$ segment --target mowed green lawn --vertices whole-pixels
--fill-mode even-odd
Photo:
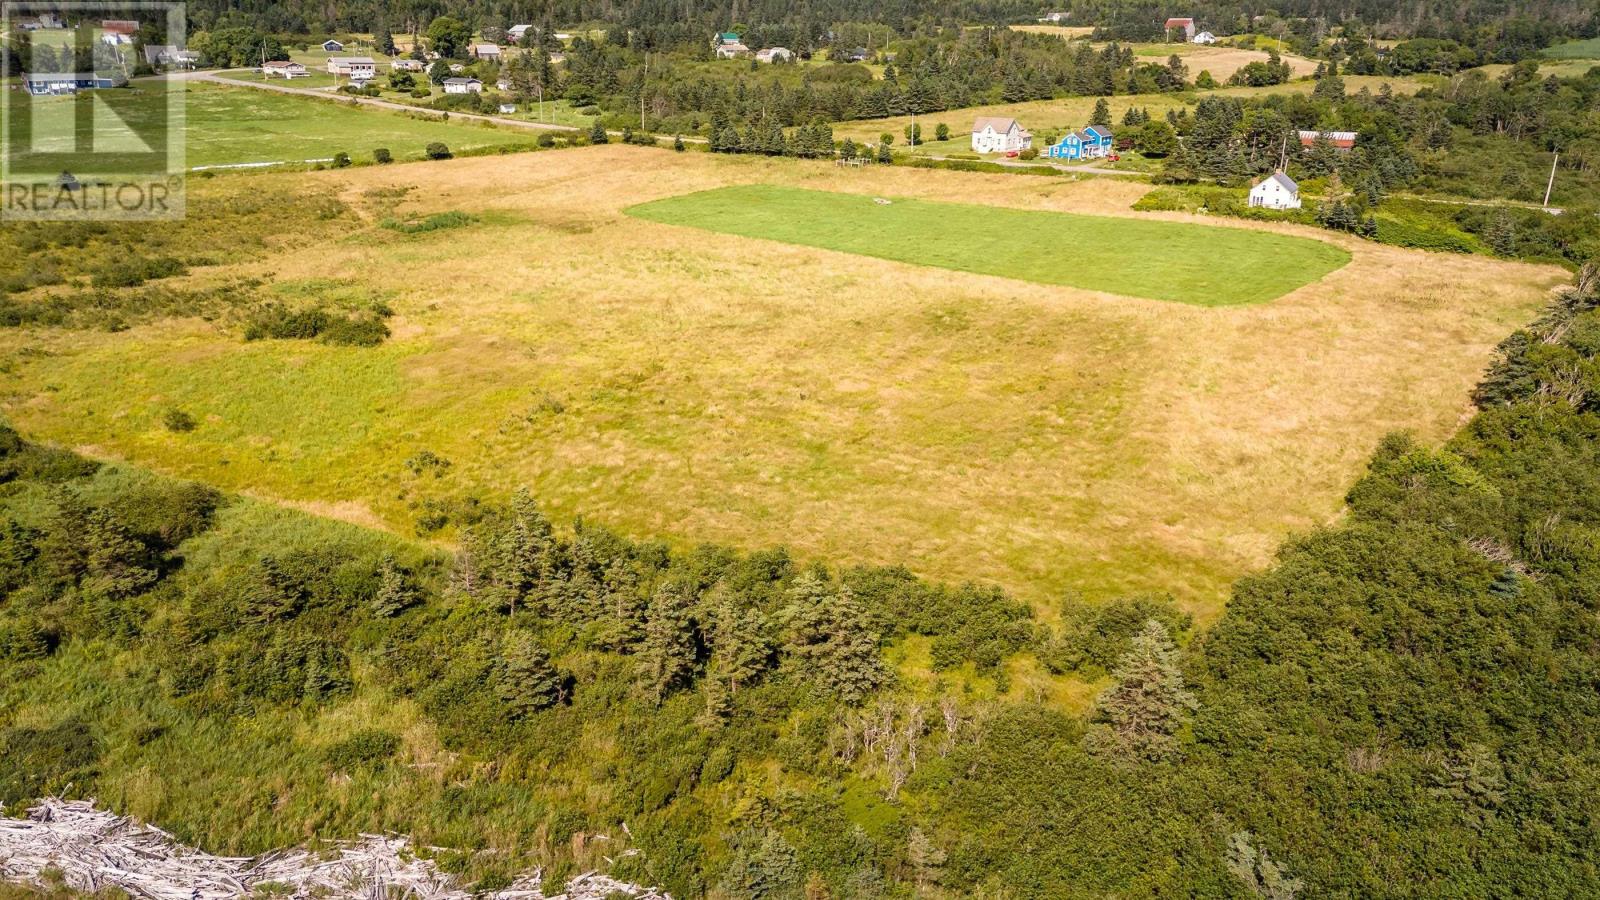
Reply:
[[[625,212],[640,219],[866,255],[882,259],[1201,306],[1224,306],[1266,302],[1318,279],[1351,261],[1348,252],[1321,241],[1249,230],[1160,221],[1095,216],[978,205],[877,197],[770,185],[740,185],[704,191],[633,206]]]
[[[270,163],[298,163],[328,159],[343,151],[357,160],[370,160],[373,149],[388,148],[396,160],[422,160],[427,143],[443,142],[456,154],[493,147],[532,148],[539,134],[531,130],[489,127],[484,124],[419,117],[337,101],[289,95],[253,88],[193,82],[184,93],[186,167],[191,168]],[[97,103],[95,142],[101,152],[116,152],[134,139],[120,123],[139,124],[160,115],[154,84],[136,82],[133,87],[94,92]],[[42,149],[71,149],[79,125],[74,117],[74,97],[14,98],[12,112],[30,117],[35,135],[31,144]],[[75,168],[96,172],[95,161],[88,160]],[[12,120],[14,136],[22,121]]]
[[[422,159],[428,142],[444,142],[454,153],[498,146],[532,147],[539,134],[531,130],[494,128],[475,123],[440,121],[341,102],[299,97],[249,87],[231,88],[218,85],[195,85],[187,95],[187,150],[189,167],[257,162],[298,161],[327,158],[344,151],[359,159],[370,159],[373,148],[388,148],[397,160]]]

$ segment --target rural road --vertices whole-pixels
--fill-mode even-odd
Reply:
[[[1052,163],[1042,159],[1026,161],[1008,159],[982,160],[983,161],[1014,168],[1030,168],[1042,166],[1049,167],[1065,173],[1081,173],[1116,176],[1145,176],[1151,173],[1126,170],[1118,170],[1102,168],[1092,165],[1077,165],[1071,166]],[[958,162],[972,160],[948,156],[929,155],[921,158]]]

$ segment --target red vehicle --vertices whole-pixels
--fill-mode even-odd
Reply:
[[[1019,151],[1007,151],[1004,155],[1008,158],[1015,158],[1019,156]]]
[[[1116,162],[1120,161],[1120,154],[1113,153],[1107,157],[1108,161],[1112,162]]]

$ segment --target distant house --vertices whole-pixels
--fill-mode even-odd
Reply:
[[[1208,31],[1201,31],[1194,35],[1190,40],[1191,43],[1208,45],[1215,44],[1217,39],[1214,34]]]
[[[376,77],[376,63],[371,57],[330,57],[327,62],[327,71],[331,74],[338,76],[347,76],[354,80],[369,80]]]
[[[508,38],[511,42],[520,44],[524,39],[529,31],[533,29],[533,26],[528,24],[515,25],[508,29],[506,33]]]
[[[971,147],[974,152],[989,153],[1019,152],[1031,147],[1032,136],[1013,118],[999,117],[980,117],[975,120],[971,136]]]
[[[104,31],[101,36],[101,41],[106,44],[113,47],[133,45],[133,35],[109,31]]]
[[[321,49],[327,52],[342,52],[345,48],[343,43],[333,39],[329,39],[321,44]]]
[[[163,67],[189,69],[195,68],[199,61],[199,52],[183,50],[173,45],[145,45],[143,49],[144,55],[148,64],[153,67]]]
[[[719,44],[715,49],[715,56],[719,59],[730,59],[740,57],[749,54],[749,48],[744,44],[737,42]]]
[[[1052,11],[1047,13],[1038,20],[1042,23],[1058,24],[1070,20],[1070,12],[1064,11]]]
[[[863,62],[867,60],[871,57],[870,51],[863,47],[857,47],[846,52],[845,57],[846,61],[853,63]]]
[[[397,58],[390,61],[391,71],[419,72],[425,69],[424,63],[420,60],[405,58]]]
[[[469,55],[476,59],[492,61],[500,61],[502,54],[501,48],[497,44],[489,43],[469,44]]]
[[[713,44],[714,47],[730,44],[736,44],[741,43],[741,37],[737,33],[729,32],[725,32],[714,35]]]
[[[1349,131],[1331,131],[1299,130],[1297,134],[1301,146],[1306,149],[1313,148],[1319,136],[1324,137],[1336,150],[1348,152],[1354,148],[1359,132]]]
[[[501,114],[512,114],[516,112],[516,105],[509,103],[503,103],[498,105],[498,112]]]
[[[1166,32],[1183,31],[1185,41],[1191,40],[1196,34],[1194,18],[1184,17],[1168,18],[1165,23]]]
[[[133,20],[102,20],[100,27],[102,34],[107,36],[114,35],[124,39],[118,42],[122,43],[130,43],[139,30],[140,22]]]
[[[465,65],[457,63],[451,63],[447,66],[451,73],[458,74],[464,72],[466,68]]]
[[[508,92],[512,90],[512,83],[506,78],[503,77],[498,79],[495,86],[497,90],[504,92]]]
[[[454,77],[443,80],[443,87],[446,94],[482,93],[483,84],[479,79]]]
[[[23,78],[23,86],[29,94],[38,96],[74,94],[81,90],[109,88],[116,86],[114,80],[108,76],[102,76],[95,73],[48,73],[30,74],[24,73]]]
[[[263,74],[268,77],[281,77],[285,80],[310,76],[306,66],[300,63],[292,61],[268,61],[261,66]]]
[[[794,56],[793,52],[785,48],[779,47],[761,49],[754,55],[757,61],[763,63],[769,63],[788,62],[793,60]]]
[[[1110,154],[1114,144],[1114,137],[1110,129],[1091,125],[1079,131],[1070,131],[1058,141],[1044,149],[1043,155],[1049,158],[1064,159],[1081,159],[1102,158]]]
[[[1277,171],[1267,178],[1253,184],[1249,193],[1249,206],[1278,210],[1291,209],[1298,209],[1302,206],[1298,184],[1281,171]]]

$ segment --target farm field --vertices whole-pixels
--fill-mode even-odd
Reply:
[[[1142,62],[1164,62],[1172,55],[1178,55],[1189,68],[1191,78],[1206,70],[1219,82],[1224,82],[1236,72],[1253,62],[1266,62],[1270,55],[1264,50],[1248,49],[1185,43],[1153,43],[1131,45]],[[1311,76],[1318,66],[1316,61],[1292,54],[1283,54],[1280,59],[1290,66],[1295,78]]]
[[[914,264],[1205,306],[1237,305],[1268,301],[1320,278],[1348,262],[1350,254],[1321,241],[1200,225],[912,200],[761,185],[742,185],[664,199],[629,208],[626,213],[645,220],[841,251]],[[1072,253],[1039,253],[1037,238],[1046,235]],[[1145,265],[1129,266],[1129,259],[1147,260]]]
[[[1600,61],[1600,37],[1579,41],[1572,41],[1547,48],[1540,52],[1542,56],[1554,59],[1575,59]]]
[[[757,185],[1046,211],[1198,224],[1196,217],[1128,211],[1147,187],[1102,179],[1079,181],[689,154],[674,157],[671,183],[661,179],[662,151],[617,146],[345,170],[217,177],[194,185],[203,201],[289,190],[340,205],[335,219],[283,214],[276,239],[256,258],[203,268],[162,285],[192,290],[256,280],[285,301],[360,292],[393,308],[392,338],[371,349],[289,340],[247,342],[229,321],[169,320],[117,332],[0,329],[0,409],[23,433],[353,522],[450,540],[421,521],[471,495],[502,499],[525,484],[559,523],[580,515],[642,539],[789,547],[801,558],[905,564],[932,578],[997,582],[1046,609],[1069,591],[1092,600],[1169,589],[1204,621],[1215,617],[1232,580],[1265,564],[1284,534],[1328,521],[1381,435],[1398,428],[1435,440],[1451,432],[1494,343],[1529,317],[1567,273],[1553,268],[1402,250],[1285,226],[1219,222],[1213,237],[1315,235],[1351,253],[1351,263],[1268,304],[1209,308],[940,269],[644,221],[625,210],[687,192]],[[471,213],[462,226],[406,235],[379,222],[449,211]],[[1042,254],[1072,259],[1080,250],[1053,233],[1017,234]],[[163,245],[208,253],[205,231],[193,223]],[[175,408],[194,416],[194,431],[170,432],[161,422]],[[1129,256],[1127,266],[1163,266],[1162,260]],[[1172,251],[1215,258],[1193,244]]]
[[[936,112],[914,117],[906,116],[882,119],[837,122],[832,125],[835,138],[876,143],[881,133],[893,134],[897,150],[902,150],[902,130],[914,121],[921,124],[925,135],[931,137],[936,123],[943,122],[949,125],[953,134],[969,134],[972,121],[979,116],[1014,116],[1037,137],[1043,132],[1079,128],[1087,123],[1098,97],[1070,97],[1009,104],[995,104]],[[1106,97],[1114,123],[1119,122],[1129,107],[1140,107],[1159,117],[1169,110],[1193,105],[1206,95],[1250,97],[1274,93],[1309,93],[1315,86],[1314,82],[1307,80],[1267,87],[1238,87],[1180,94],[1137,94]],[[1344,76],[1347,90],[1353,93],[1365,88],[1377,93],[1382,84],[1389,83],[1395,92],[1413,93],[1435,79],[1420,77],[1391,78],[1374,76]],[[913,151],[926,156],[931,152],[925,144]]]
[[[500,146],[532,148],[539,134],[532,131],[492,128],[472,123],[409,118],[403,114],[249,88],[233,88],[202,82],[191,82],[187,96],[187,162],[190,168],[280,161],[295,162],[328,158],[341,151],[358,158],[369,158],[374,148],[389,148],[397,160],[420,159],[427,143],[440,140],[456,153]]]
[[[536,103],[518,104],[518,111],[514,113],[498,113],[492,108],[481,114],[505,118],[573,127],[587,127],[593,123],[594,117],[583,115],[566,100],[546,100],[542,106]],[[345,82],[323,72],[316,72],[308,77],[286,82],[276,79],[267,83],[303,89],[315,89],[327,91],[331,96],[340,96],[334,91]],[[384,90],[379,99],[393,103],[398,103],[431,110],[430,101],[444,95],[435,87],[428,98],[414,98],[406,92]],[[261,74],[245,70],[231,70],[216,73],[219,78],[250,83],[261,83]],[[388,69],[380,65],[379,76],[375,84],[381,88],[386,88],[388,81]]]

